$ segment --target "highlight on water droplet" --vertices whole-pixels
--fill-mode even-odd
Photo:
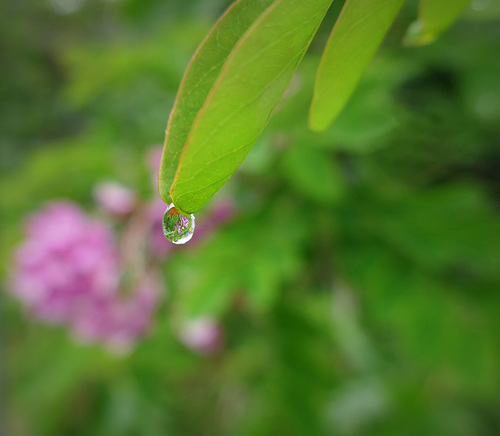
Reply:
[[[186,215],[180,213],[172,202],[166,209],[163,219],[163,233],[168,240],[175,244],[183,244],[189,241],[193,236],[195,228],[195,218],[194,214]]]

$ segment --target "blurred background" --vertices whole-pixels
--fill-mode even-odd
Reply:
[[[418,48],[404,47],[401,40],[418,13],[415,0],[406,4],[350,102],[332,128],[322,135],[308,131],[306,121],[318,60],[342,1],[336,0],[272,120],[238,172],[197,216],[195,238],[185,246],[173,247],[160,234],[164,205],[155,194],[156,172],[166,124],[182,74],[192,54],[229,1],[218,0],[1,0],[0,29],[0,238],[0,434],[5,436],[326,435],[500,435],[500,426],[500,26],[500,1],[473,0],[458,24],[434,44]]]

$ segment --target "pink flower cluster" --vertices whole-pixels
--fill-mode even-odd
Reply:
[[[151,275],[146,275],[137,281],[126,298],[120,294],[120,258],[111,228],[103,223],[91,219],[77,206],[68,202],[58,202],[49,205],[28,220],[26,231],[27,239],[16,251],[11,290],[14,296],[23,302],[27,309],[40,319],[50,323],[67,325],[76,336],[84,340],[101,342],[110,347],[123,349],[131,346],[148,328],[152,314],[158,300],[158,283]]]
[[[115,239],[112,227],[105,223],[91,218],[76,204],[69,202],[55,202],[29,217],[26,228],[26,239],[15,252],[10,291],[35,317],[48,323],[66,326],[79,340],[100,343],[109,348],[120,350],[130,349],[138,339],[148,331],[161,294],[161,282],[154,272],[166,254],[177,247],[163,237],[162,220],[166,205],[159,198],[151,202],[142,202],[134,191],[115,182],[106,182],[97,184],[94,195],[97,204],[112,222],[119,222],[122,229],[119,244]],[[216,348],[220,342],[221,334],[216,320],[203,320],[186,326],[179,338],[189,347],[203,353]],[[234,217],[234,205],[230,200],[217,203],[200,222],[189,246],[210,234],[215,228]],[[153,174],[157,174],[161,150],[153,149],[150,154],[150,164]],[[185,221],[179,221],[178,226],[188,225]]]

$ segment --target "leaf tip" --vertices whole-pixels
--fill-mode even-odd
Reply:
[[[172,203],[172,199],[169,190],[170,186],[168,186],[166,182],[165,184],[165,179],[162,175],[162,171],[161,164],[160,163],[160,167],[158,173],[158,193],[161,199],[167,204],[168,204]]]
[[[403,40],[403,45],[410,47],[415,47],[427,45],[433,42],[437,39],[437,35],[431,32],[418,20],[410,25]]]
[[[161,186],[159,186],[158,192],[161,199],[167,204],[173,203],[172,202],[172,200],[168,190],[167,190]]]
[[[308,120],[308,124],[310,129],[315,132],[324,132],[329,126],[333,120],[327,118],[321,114],[314,99],[309,109]]]

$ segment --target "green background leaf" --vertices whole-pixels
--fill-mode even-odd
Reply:
[[[300,192],[314,200],[324,203],[334,203],[338,200],[342,193],[342,181],[333,156],[322,150],[309,146],[308,144],[298,143],[287,150],[283,157],[282,164],[286,178],[289,180],[290,185]]]
[[[470,2],[470,0],[420,0],[419,5],[419,16],[418,20],[410,26],[405,41],[409,45],[425,45],[433,42],[456,21],[461,13]]]

